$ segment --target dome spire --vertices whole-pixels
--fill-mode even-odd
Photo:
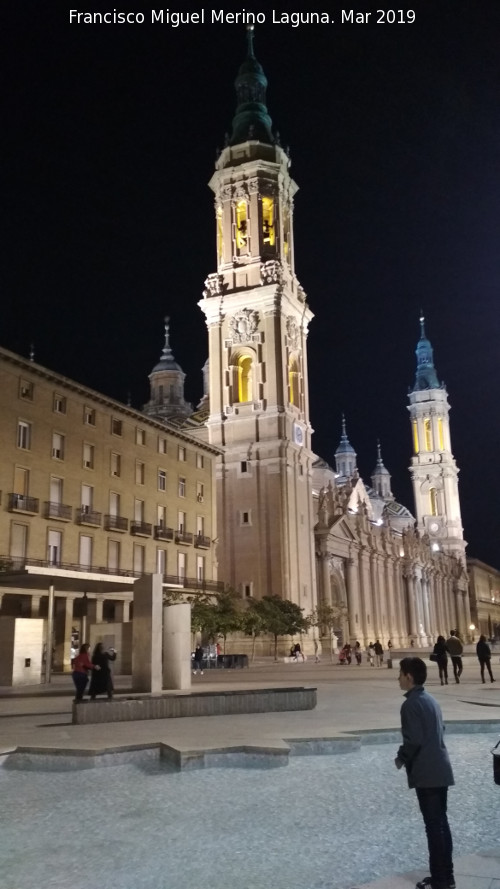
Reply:
[[[230,141],[230,145],[235,145],[250,140],[254,140],[270,144],[275,142],[272,132],[272,121],[268,113],[266,102],[266,91],[268,83],[262,67],[255,57],[254,48],[254,25],[247,25],[247,56],[240,68],[235,83],[237,98],[237,104]]]
[[[347,478],[352,477],[355,473],[357,468],[356,463],[356,453],[349,441],[346,430],[346,422],[344,413],[342,413],[342,430],[340,442],[335,454],[336,468],[339,475]]]
[[[383,463],[380,440],[377,438],[377,458],[376,465],[371,477],[372,482],[372,486],[377,495],[385,499],[394,499],[391,490],[391,477],[389,472]]]
[[[425,318],[421,309],[419,321],[420,321],[421,335],[416,349],[417,365],[415,383],[412,391],[417,391],[442,388],[438,379],[433,360],[433,350],[430,342],[427,338],[425,332]]]

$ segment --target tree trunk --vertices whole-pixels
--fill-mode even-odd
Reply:
[[[255,662],[254,661],[255,653],[256,639],[256,635],[254,632],[252,635],[252,646],[251,659],[251,663]]]
[[[277,650],[278,644],[278,637],[276,634],[274,638],[275,639],[274,654],[274,661],[277,662],[278,662]]]

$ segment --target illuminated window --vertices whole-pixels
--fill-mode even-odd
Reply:
[[[31,424],[25,421],[19,420],[17,428],[17,444],[18,448],[26,449],[27,450],[31,448]]]
[[[419,453],[419,449],[418,430],[417,421],[413,419],[412,423],[413,433],[413,439],[414,453],[417,454]]]
[[[217,222],[217,247],[218,261],[221,262],[223,258],[223,230],[222,211],[222,207],[218,207],[216,212]]]
[[[275,244],[274,204],[274,200],[270,197],[262,197],[262,216],[263,238],[263,243],[270,246],[274,246]]]
[[[289,364],[289,400],[292,405],[299,407],[300,403],[299,384],[299,372],[297,360],[295,358],[291,358]]]
[[[429,491],[430,507],[430,513],[433,517],[438,515],[437,492],[435,488],[431,488]]]
[[[236,246],[238,250],[244,250],[247,248],[248,236],[247,204],[244,200],[237,203],[235,208],[236,224]]]
[[[238,372],[238,401],[243,403],[252,401],[253,395],[252,388],[252,357],[245,355],[239,357],[237,366]]]
[[[444,439],[443,426],[443,422],[441,418],[438,418],[438,436],[439,448],[442,452],[444,449]]]
[[[64,460],[64,452],[65,436],[59,433],[52,433],[52,457],[55,459]]]
[[[424,419],[424,425],[425,447],[426,451],[432,451],[432,437],[431,424],[431,420],[427,418],[428,419]]]
[[[283,219],[283,250],[285,258],[290,263],[290,214],[288,209],[285,209]]]

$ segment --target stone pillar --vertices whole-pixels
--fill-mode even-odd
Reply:
[[[52,660],[53,628],[54,623],[54,585],[50,583],[48,590],[48,612],[46,628],[45,651],[45,682],[49,684],[51,680]]]
[[[73,622],[73,596],[67,595],[64,597],[57,597],[55,607],[55,653],[54,660],[58,668],[65,672],[71,672],[71,642]]]
[[[378,574],[378,559],[376,553],[370,553],[370,580],[373,609],[373,631],[377,639],[381,640],[383,637],[383,627],[381,617],[382,612],[381,593]]]
[[[134,584],[134,613],[132,643],[132,686],[134,691],[159,693],[162,689],[162,623],[163,597],[162,574],[142,575]]]
[[[408,568],[407,579],[408,598],[410,621],[410,635],[417,640],[419,638],[418,631],[417,622],[416,603],[415,599],[416,595],[415,584],[415,577],[412,568]]]
[[[115,601],[115,623],[126,623],[130,621],[130,603],[127,599],[127,601]]]
[[[97,596],[94,598],[88,598],[87,615],[89,624],[103,623],[103,598]]]
[[[187,603],[168,605],[163,608],[163,687],[167,689],[177,689],[182,690],[191,688],[191,605]]]
[[[348,611],[349,639],[351,646],[358,637],[359,615],[359,602],[358,591],[356,585],[356,577],[355,564],[353,558],[348,558],[345,562],[345,575],[346,591]]]
[[[366,588],[364,572],[364,553],[363,548],[360,548],[358,556],[358,581],[359,585],[360,623],[360,629],[361,639],[358,633],[358,639],[364,649],[369,642],[374,640],[368,638],[369,633],[368,631],[366,601]]]
[[[406,612],[404,607],[403,588],[402,578],[401,574],[402,564],[400,560],[395,558],[393,562],[393,583],[395,607],[395,615],[397,630],[399,638],[398,646],[402,648],[406,647],[408,643],[408,632],[406,624]]]
[[[427,640],[427,644],[430,644],[432,637],[432,624],[430,612],[429,591],[429,579],[427,570],[422,572],[422,593],[425,629]]]
[[[41,596],[39,595],[31,595],[31,618],[39,618],[40,614],[40,610]]]

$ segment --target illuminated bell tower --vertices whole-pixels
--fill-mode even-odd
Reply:
[[[210,185],[215,195],[217,272],[207,278],[204,296],[199,304],[205,314],[209,335],[209,441],[222,449],[217,472],[219,547],[219,576],[246,597],[276,594],[309,610],[314,607],[315,573],[313,530],[311,430],[309,412],[306,345],[308,325],[313,316],[295,275],[293,233],[293,197],[298,188],[289,175],[290,159],[274,137],[266,103],[266,77],[254,54],[252,29],[248,29],[248,51],[235,82],[238,101],[230,139],[219,157]]]
[[[432,347],[425,334],[424,320],[420,317],[421,336],[416,349],[417,365],[415,384],[409,392],[409,408],[411,420],[414,452],[410,469],[413,485],[418,529],[428,534],[433,548],[454,554],[465,564],[465,552],[458,486],[458,470],[451,449],[448,394],[443,383],[439,383],[434,365]]]

